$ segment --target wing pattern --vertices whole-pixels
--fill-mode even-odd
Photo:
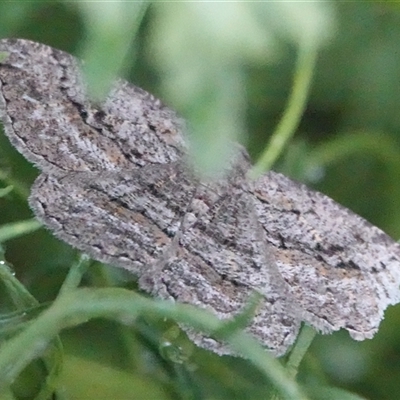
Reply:
[[[253,182],[246,177],[251,166],[244,150],[239,147],[233,155],[230,169],[217,183],[201,182],[185,163],[184,123],[177,115],[148,93],[122,80],[116,82],[108,98],[101,104],[92,104],[87,97],[78,62],[70,55],[42,44],[16,39],[0,40],[0,51],[8,54],[0,64],[0,115],[11,143],[28,159],[42,170],[31,191],[30,204],[36,215],[56,236],[98,260],[128,269],[138,275],[141,288],[163,298],[194,304],[212,311],[221,318],[231,318],[242,310],[252,292],[257,291],[263,298],[247,330],[277,355],[284,354],[295,339],[302,320],[324,333],[344,328],[357,340],[373,337],[387,306],[399,302],[400,262],[400,247],[383,232],[327,197],[272,171]],[[197,344],[222,354],[230,351],[224,345],[188,329],[188,333]]]

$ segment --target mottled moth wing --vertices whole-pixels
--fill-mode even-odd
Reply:
[[[116,82],[110,94],[103,104],[96,105],[88,102],[78,63],[71,55],[42,44],[20,39],[2,39],[0,43],[0,51],[7,54],[6,59],[0,63],[0,113],[5,125],[5,131],[12,143],[26,158],[39,166],[42,170],[53,174],[69,171],[105,171],[137,168],[150,163],[167,163],[177,161],[180,157],[184,145],[181,133],[182,123],[176,115],[150,94],[122,80]]]
[[[38,218],[53,231],[56,236],[90,255],[94,259],[125,268],[140,275],[154,264],[168,247],[179,228],[183,216],[195,189],[195,182],[180,164],[169,164],[167,165],[148,165],[136,171],[114,172],[96,174],[92,172],[82,172],[70,173],[62,177],[43,174],[37,179],[31,190],[30,204]]]
[[[262,341],[264,345],[277,355],[283,354],[296,338],[301,320],[301,314],[293,301],[289,301],[291,295],[287,284],[279,274],[273,258],[270,255],[264,232],[256,218],[252,196],[244,190],[246,182],[239,178],[233,186],[231,179],[212,184],[201,183],[197,188],[178,233],[173,242],[174,252],[146,277],[140,278],[141,286],[163,298],[172,298],[182,302],[193,304],[211,310],[222,319],[232,318],[240,312],[247,303],[255,290],[263,296],[256,313],[247,330]],[[196,344],[221,354],[232,353],[224,344],[189,330],[189,335]]]
[[[244,150],[240,149],[232,158],[231,168],[219,182],[205,183],[194,177],[183,161],[186,147],[183,139],[184,124],[175,114],[150,94],[122,80],[116,82],[106,100],[98,105],[88,100],[77,61],[66,53],[41,44],[24,40],[0,39],[0,51],[8,54],[0,63],[0,113],[7,135],[18,150],[43,171],[32,188],[30,203],[37,216],[61,239],[87,253],[95,259],[125,268],[138,274],[140,287],[160,297],[198,305],[211,310],[221,318],[231,318],[242,310],[253,290],[263,295],[256,314],[247,329],[277,355],[283,354],[295,339],[302,320],[324,333],[346,328],[355,339],[371,338],[376,331],[387,306],[400,301],[400,246],[380,230],[323,195],[272,172],[254,181],[246,177],[251,166]],[[220,353],[230,353],[223,344],[190,331],[190,335],[197,344]]]
[[[353,338],[360,340],[372,337],[377,330],[386,306],[399,302],[400,264],[400,246],[386,234],[357,215],[342,207],[327,196],[309,189],[305,186],[294,182],[279,173],[270,172],[252,183],[255,206],[258,218],[264,229],[267,242],[282,276],[291,287],[291,291],[297,302],[307,313],[305,320],[320,331],[329,332],[343,328],[347,329]]]

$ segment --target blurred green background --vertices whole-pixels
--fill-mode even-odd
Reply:
[[[307,106],[297,132],[274,168],[323,192],[380,227],[397,240],[400,234],[400,7],[393,2],[283,3],[181,3],[61,2],[0,2],[0,38],[17,37],[38,41],[69,52],[87,60],[87,74],[97,97],[106,91],[109,77],[116,72],[161,98],[189,121],[192,157],[208,173],[217,170],[228,156],[227,142],[233,139],[245,144],[254,160],[262,153],[285,108],[291,88],[298,44],[306,36],[318,49],[318,59]],[[267,380],[245,360],[218,356],[197,348],[170,322],[149,318],[138,319],[132,329],[101,320],[63,331],[61,336],[65,354],[62,382],[66,399],[200,399],[267,398]],[[343,332],[316,338],[301,365],[299,380],[312,399],[345,399],[343,392],[322,392],[322,387],[331,386],[348,390],[368,399],[399,399],[400,392],[400,307],[392,307],[387,312],[379,332],[372,341],[356,342]],[[43,229],[5,243],[6,260],[13,265],[17,277],[40,302],[51,302],[56,296],[70,266],[77,258],[77,252]],[[11,183],[17,188],[0,201],[0,225],[32,217],[25,196],[38,171],[13,149],[0,132],[0,173],[4,187]],[[93,286],[115,285],[136,288],[134,277],[112,268],[94,264],[85,276],[85,284]],[[45,372],[39,361],[32,366],[14,383],[14,397],[20,399],[34,398]],[[10,312],[10,303],[0,291],[0,312]]]

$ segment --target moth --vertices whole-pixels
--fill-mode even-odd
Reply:
[[[231,318],[242,310],[251,294],[256,291],[263,297],[254,317],[246,329],[276,356],[284,354],[294,341],[303,321],[324,334],[345,328],[356,341],[374,337],[388,305],[399,303],[400,247],[388,235],[326,196],[275,172],[270,172],[253,181],[247,177],[252,164],[245,150],[238,145],[232,156],[230,167],[217,182],[202,181],[193,172],[186,160],[185,124],[176,114],[147,92],[123,80],[117,80],[105,101],[100,104],[92,103],[88,97],[78,61],[69,54],[42,44],[20,39],[2,39],[0,43],[0,52],[7,54],[0,63],[0,114],[6,134],[15,148],[42,171],[32,187],[29,202],[37,218],[59,238],[89,255],[96,260],[124,268],[137,275],[140,287],[158,297],[195,305],[210,310],[221,319]],[[189,335],[198,345],[221,354],[230,352],[223,343],[189,331]]]

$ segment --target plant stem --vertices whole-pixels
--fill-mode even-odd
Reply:
[[[302,115],[306,106],[308,94],[316,61],[317,47],[315,43],[309,40],[303,40],[299,45],[298,56],[291,94],[290,94],[286,108],[282,117],[270,139],[269,143],[264,152],[250,173],[250,177],[254,179],[271,168],[281,154],[284,148],[295,132],[299,124]]]

